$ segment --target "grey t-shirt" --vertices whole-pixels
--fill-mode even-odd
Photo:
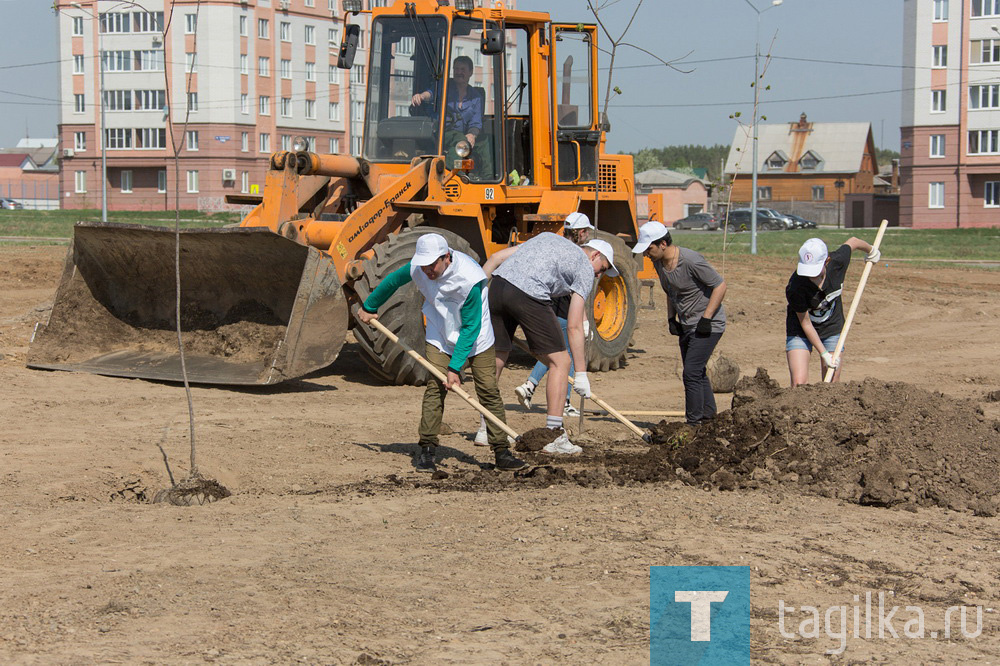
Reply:
[[[700,253],[679,246],[680,253],[677,265],[674,270],[668,272],[661,261],[653,262],[661,285],[677,312],[680,323],[685,329],[695,327],[707,308],[712,290],[723,282],[722,278]],[[724,308],[721,304],[712,321],[712,333],[724,333],[726,319]]]
[[[595,278],[592,264],[583,249],[565,238],[546,231],[525,242],[494,271],[494,275],[498,276],[520,289],[528,295],[543,302],[549,302],[555,298],[576,292],[586,300],[593,286]]]

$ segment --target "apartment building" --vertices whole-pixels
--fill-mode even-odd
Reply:
[[[256,192],[263,184],[270,154],[291,147],[294,136],[304,136],[311,151],[360,153],[360,131],[363,119],[366,51],[359,52],[354,72],[335,67],[343,23],[339,0],[174,0],[107,1],[103,0],[57,1],[62,109],[59,130],[61,145],[61,195],[63,208],[100,208],[102,197],[102,139],[107,163],[108,209],[131,210],[173,209],[176,189],[183,209],[221,209],[226,194]],[[179,157],[175,175],[174,153]]]
[[[903,97],[901,137],[901,182],[900,225],[920,228],[944,228],[1000,226],[1000,77],[1000,0],[904,0]]]

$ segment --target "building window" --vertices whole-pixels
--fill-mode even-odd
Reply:
[[[798,163],[800,168],[804,170],[814,170],[819,166],[820,160],[811,150],[805,153],[801,158],[800,156]]]
[[[291,42],[291,26],[290,22],[281,21],[279,25],[279,40],[286,42]]]
[[[74,113],[84,113],[86,107],[84,94],[74,94]]]
[[[270,96],[259,96],[259,114],[265,116],[270,116]]]
[[[316,152],[316,138],[313,136],[304,137],[306,142],[306,147],[307,151],[312,152]]]
[[[241,132],[241,152],[249,152],[249,132]]]
[[[197,54],[192,52],[185,53],[185,73],[197,73]]]
[[[134,24],[134,32],[138,33],[159,32],[164,32],[164,12],[133,12]]]
[[[944,208],[944,182],[931,182],[929,185],[929,199],[928,208]]]
[[[135,110],[164,110],[166,106],[166,94],[164,90],[135,90]]]
[[[968,132],[968,154],[972,155],[977,154],[1000,154],[1000,130],[973,130]]]
[[[199,151],[199,135],[198,131],[187,131],[186,138],[187,138],[186,142],[187,150],[190,151]]]
[[[280,135],[280,149],[286,151],[290,150],[291,146],[291,135]]]
[[[340,84],[341,80],[340,73],[341,70],[335,65],[330,64],[328,72],[328,84]]]
[[[86,132],[74,132],[74,150],[77,152],[82,152],[86,150]]]
[[[354,65],[351,71],[351,84],[364,84],[364,69],[363,65]]]
[[[84,74],[84,55],[73,55],[73,74]]]
[[[364,114],[365,104],[361,101],[353,100],[351,104],[352,112],[351,117],[353,121],[364,121]]]
[[[265,133],[259,134],[259,152],[264,153],[270,153],[270,135]]]
[[[198,92],[188,92],[187,95],[187,102],[188,110],[193,112],[198,110]]]
[[[947,67],[947,45],[932,46],[932,66],[935,68],[943,68]]]
[[[935,22],[946,21],[948,20],[948,0],[934,0],[933,5],[933,19]]]
[[[241,193],[249,193],[249,172],[245,171],[241,171]]]
[[[131,71],[133,62],[133,52],[126,50],[118,50],[116,51],[101,51],[101,66],[105,72],[118,72]]]
[[[157,193],[167,193],[167,170],[158,170],[157,175]]]
[[[812,186],[812,201],[821,201],[825,200],[825,186]]]
[[[362,137],[356,135],[351,137],[351,154],[355,156],[360,156],[362,145]]]
[[[929,156],[932,158],[941,158],[945,157],[945,135],[940,134],[930,136],[930,151]]]
[[[986,181],[984,189],[984,207],[1000,207],[1000,181]]]
[[[136,140],[136,149],[162,149],[166,147],[166,128],[142,128],[135,130]]]
[[[305,0],[305,6],[308,7],[314,7],[315,5],[315,1],[313,0]]]
[[[133,134],[131,129],[121,128],[107,128],[104,132],[104,137],[105,141],[104,146],[108,149],[131,149]]]
[[[305,80],[314,82],[316,81],[315,64],[314,62],[305,62]]]
[[[83,17],[72,17],[72,36],[82,36],[84,33],[84,24]]]
[[[315,100],[305,100],[305,115],[307,119],[316,119],[316,104]]]
[[[766,187],[758,187],[757,191],[758,193],[758,198],[762,200],[770,200],[772,197],[772,188],[768,186]]]
[[[270,76],[270,58],[266,57],[258,57],[258,75],[264,77]]]
[[[339,154],[340,150],[339,138],[329,138],[329,154]]]
[[[258,21],[258,38],[263,39],[269,39],[269,19],[260,18]]]
[[[972,40],[970,51],[970,64],[975,64],[1000,62],[1000,39],[987,39],[985,40]]]
[[[971,16],[975,17],[996,16],[1000,15],[1000,0],[972,0],[971,7]]]
[[[241,96],[241,114],[249,114],[249,98],[248,94],[244,93]]]
[[[310,45],[315,45],[315,27],[311,25],[305,25],[304,28],[304,40],[305,44]]]
[[[247,54],[240,54],[240,74],[244,75],[248,75],[249,71],[249,58]]]
[[[199,171],[195,170],[187,170],[187,193],[199,193]]]
[[[280,115],[283,117],[290,118],[292,115],[292,102],[291,98],[285,97],[280,98]]]
[[[339,28],[332,28],[328,30],[328,40],[331,51],[335,49],[339,49],[340,38],[339,35]],[[403,38],[404,40],[408,38]]]
[[[239,34],[244,37],[248,36],[248,15],[239,15]]]
[[[122,170],[120,173],[120,188],[122,193],[132,193],[132,186],[133,174],[132,170]]]
[[[106,90],[103,97],[104,109],[107,111],[130,111],[133,107],[133,91],[127,90]],[[134,91],[137,93],[141,91]]]
[[[339,102],[330,102],[328,110],[328,120],[338,122],[342,120],[341,115],[341,108]]]
[[[770,169],[779,169],[783,168],[786,163],[786,161],[782,156],[777,153],[773,153],[766,161],[766,167]]]
[[[75,193],[87,193],[86,182],[86,171],[75,171]]]
[[[105,34],[112,33],[131,33],[131,14],[128,12],[107,12],[99,15],[100,32]]]
[[[946,111],[946,90],[931,90],[932,96],[931,112],[937,113]]]
[[[192,34],[196,33],[197,27],[197,14],[185,14],[185,34]]]
[[[280,77],[283,79],[291,79],[291,60],[285,59],[280,60]]]
[[[969,91],[969,106],[970,110],[986,109],[993,109],[1000,108],[1000,84],[994,84],[990,85],[978,85],[970,86]]]

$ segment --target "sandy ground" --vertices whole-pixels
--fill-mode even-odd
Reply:
[[[200,468],[232,489],[233,497],[204,507],[182,508],[138,501],[169,484],[157,443],[167,451],[178,479],[188,470],[187,408],[183,389],[171,384],[25,369],[32,327],[51,303],[64,255],[64,247],[0,247],[0,393],[5,427],[0,435],[0,493],[7,517],[0,527],[0,663],[110,663],[647,663],[650,565],[745,565],[753,568],[753,655],[761,663],[987,663],[1000,661],[1000,519],[941,509],[907,511],[870,508],[778,488],[727,493],[674,483],[588,488],[572,485],[493,492],[443,492],[411,468],[422,389],[375,385],[349,343],[334,366],[311,377],[269,389],[193,388]],[[1000,403],[986,402],[985,394],[1000,388],[1000,271],[884,265],[874,272],[848,346],[845,380],[878,377],[981,402],[987,418],[1000,418]],[[778,627],[779,600],[792,607],[851,605],[881,591],[895,604],[922,607],[928,632],[942,629],[945,609],[954,605],[983,606],[983,632],[975,638],[876,638],[850,638],[842,655],[825,655],[840,644],[835,638],[783,638]],[[793,263],[729,259],[725,269],[730,324],[719,348],[751,373],[760,365],[787,387],[783,345],[783,287]],[[663,294],[656,292],[656,310],[644,310],[627,368],[593,377],[594,391],[621,410],[681,409],[677,346],[665,332]],[[445,420],[458,433],[443,437],[443,469],[459,473],[491,458],[463,435],[476,428],[474,412],[453,398]],[[512,389],[527,372],[517,367],[501,379],[511,425],[520,432],[543,424],[542,412],[526,413],[515,405]],[[587,422],[585,442],[615,442],[629,438],[621,424],[596,416]],[[804,615],[786,618],[785,632],[795,632]],[[850,288],[860,275],[860,261],[849,272]]]

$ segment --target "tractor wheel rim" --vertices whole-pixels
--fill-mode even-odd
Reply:
[[[620,276],[612,278],[605,276],[600,281],[597,287],[598,291],[595,295],[594,304],[594,319],[596,326],[597,332],[604,340],[613,340],[621,334],[625,327],[627,311],[627,295],[624,281]]]

